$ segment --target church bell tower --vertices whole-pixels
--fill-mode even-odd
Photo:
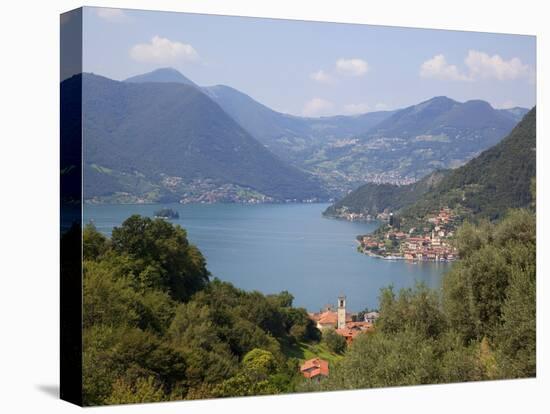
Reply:
[[[340,296],[338,297],[337,318],[337,329],[340,329],[345,328],[346,324],[346,297],[344,296]]]

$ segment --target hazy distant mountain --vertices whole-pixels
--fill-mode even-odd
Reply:
[[[369,214],[374,217],[385,210],[396,211],[405,206],[411,205],[421,198],[421,196],[439,184],[443,178],[451,172],[451,170],[440,170],[431,173],[422,179],[414,183],[402,186],[384,183],[382,184],[368,183],[361,186],[327,208],[323,214],[327,216],[339,217],[343,212],[360,213],[365,215]]]
[[[393,111],[382,111],[352,116],[339,116],[315,118],[300,117],[277,112],[258,102],[244,93],[225,85],[218,85],[207,87],[201,87],[202,91],[213,100],[242,127],[279,157],[296,165],[303,166],[304,162],[311,157],[312,153],[327,143],[345,138],[349,138],[364,132],[391,115]],[[175,69],[165,68],[129,78],[126,82],[174,82],[198,86]]]
[[[445,97],[435,97],[427,101],[411,106],[399,111],[367,132],[366,137],[381,136],[410,138],[421,135],[450,134],[458,135],[461,129],[479,130],[484,129],[497,129],[494,134],[500,134],[505,130],[514,126],[514,121],[500,111],[493,109],[487,102],[479,100],[473,100],[461,103]]]
[[[139,197],[148,201],[165,197],[177,199],[193,189],[188,186],[218,185],[233,184],[246,191],[255,191],[277,199],[306,199],[325,195],[319,184],[311,175],[287,164],[275,156],[241,127],[201,90],[190,85],[159,82],[120,82],[89,74],[83,74],[84,143],[85,147],[85,197],[90,198],[118,193]],[[64,82],[79,82],[76,77]]]
[[[294,116],[275,111],[256,101],[249,96],[233,88],[223,85],[203,88],[218,104],[242,126],[265,145],[283,158],[299,163],[308,158],[313,150],[333,140],[352,137],[364,132],[391,115],[392,111],[382,111],[352,116],[338,116],[315,118],[310,118]]]
[[[500,217],[510,208],[528,207],[533,200],[531,192],[531,181],[536,177],[536,108],[532,108],[506,137],[494,146],[483,152],[463,166],[451,172],[436,186],[425,193],[411,206],[405,209],[405,214],[412,215],[423,214],[433,208],[445,205],[452,207],[460,205],[471,211],[471,215],[487,217],[493,219]]]
[[[179,83],[193,86],[231,118],[246,132],[279,158],[319,177],[330,194],[339,196],[366,182],[402,183],[424,176],[432,171],[460,166],[503,138],[527,112],[526,108],[494,109],[486,101],[476,100],[461,103],[442,96],[400,110],[375,112],[352,116],[338,116],[315,118],[298,117],[275,111],[236,89],[223,85],[199,87],[175,69],[165,68],[127,79],[126,83]]]
[[[536,176],[536,110],[534,107],[509,134],[496,145],[488,149],[456,170],[444,170],[432,173],[416,183],[402,186],[367,184],[352,192],[327,209],[326,215],[337,215],[344,208],[349,212],[375,214],[384,210],[399,211],[405,217],[421,217],[442,207],[446,206],[454,208],[460,205],[474,216],[481,216],[493,219],[500,217],[510,208],[527,207],[532,202],[531,181]]]
[[[336,171],[350,180],[357,183],[376,180],[391,181],[395,177],[417,178],[439,169],[458,167],[498,142],[511,131],[517,122],[515,119],[523,110],[495,110],[486,101],[474,100],[461,103],[445,97],[436,97],[427,101],[399,110],[364,133],[356,140],[340,146],[335,151],[331,148],[324,148],[312,161],[309,168],[321,176],[332,174]]]
[[[173,83],[181,83],[193,86],[197,86],[194,82],[189,79],[175,69],[171,68],[160,68],[151,72],[131,77],[125,80],[125,82],[141,83],[148,82]]]
[[[516,122],[518,122],[522,120],[522,118],[530,111],[526,108],[520,107],[515,107],[511,108],[503,109],[498,110],[505,115],[510,117]]]

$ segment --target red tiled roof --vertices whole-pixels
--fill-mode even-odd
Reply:
[[[336,311],[327,311],[322,313],[313,315],[312,319],[320,323],[321,324],[331,324],[336,325],[338,321],[338,315]],[[352,320],[351,315],[352,314],[346,313],[346,322],[347,322]]]
[[[353,329],[347,328],[344,328],[336,329],[336,333],[338,333],[338,334],[346,337],[349,336],[353,336],[358,332],[360,331]]]
[[[367,330],[372,328],[372,323],[364,321],[360,321],[356,322],[350,322],[346,324],[346,328],[351,329],[356,329]]]
[[[326,311],[319,316],[318,322],[322,324],[336,324],[338,319],[337,314],[337,312],[327,311]]]
[[[329,366],[328,361],[318,358],[314,358],[304,362],[300,368],[301,373],[307,378],[311,378],[315,377],[319,375],[328,376],[329,374]]]

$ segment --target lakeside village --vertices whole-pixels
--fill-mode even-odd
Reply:
[[[359,334],[367,334],[374,331],[374,322],[379,316],[379,312],[373,311],[364,313],[359,319],[359,314],[348,313],[346,310],[346,296],[339,296],[337,302],[336,311],[332,304],[327,305],[317,313],[309,313],[309,317],[315,322],[318,329],[322,332],[332,329],[346,340],[346,345],[349,346]],[[319,380],[324,377],[328,377],[330,372],[329,361],[322,359],[318,356],[305,361],[300,367],[301,374],[306,378],[312,380]]]
[[[458,257],[457,250],[450,242],[460,221],[458,216],[448,207],[444,207],[437,213],[429,215],[426,219],[405,231],[401,229],[400,220],[391,213],[382,213],[377,217],[382,220],[387,220],[387,224],[372,234],[358,236],[357,240],[359,244],[358,250],[371,256],[390,260],[427,261],[455,261]]]

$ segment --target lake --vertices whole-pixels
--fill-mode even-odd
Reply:
[[[93,221],[99,231],[109,235],[114,226],[119,226],[131,213],[152,217],[155,211],[165,206],[179,211],[180,219],[171,221],[186,229],[191,242],[198,246],[206,258],[208,268],[214,276],[247,290],[258,290],[264,293],[276,293],[287,289],[295,298],[295,305],[304,307],[311,311],[318,311],[324,304],[335,303],[338,295],[343,294],[347,296],[347,306],[352,311],[359,311],[367,307],[377,307],[380,288],[393,284],[394,288],[411,287],[419,280],[431,287],[439,287],[442,275],[451,265],[446,263],[414,263],[377,259],[357,252],[355,236],[373,231],[378,223],[352,222],[324,218],[320,215],[329,204],[264,204],[254,205],[232,204],[169,204],[151,205],[84,205],[84,224]]]

